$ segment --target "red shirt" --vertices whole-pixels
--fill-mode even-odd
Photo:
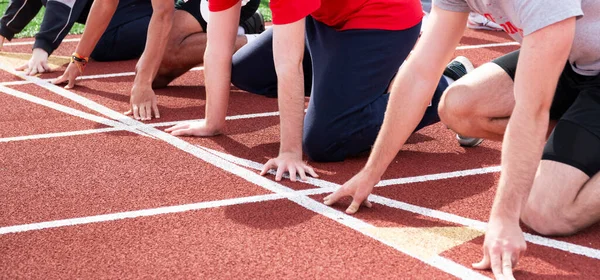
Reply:
[[[338,30],[359,29],[402,30],[407,29],[414,26],[420,22],[423,14],[420,0],[271,0],[270,5],[274,24],[288,24],[299,20],[311,14],[314,19]],[[239,0],[209,0],[209,9],[212,11],[221,11],[229,8],[236,4]]]

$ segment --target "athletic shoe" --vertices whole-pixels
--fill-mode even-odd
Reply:
[[[458,56],[448,64],[444,72],[444,75],[456,81],[460,78],[473,70],[474,68],[473,64],[465,57],[461,56]],[[457,134],[456,138],[461,146],[466,147],[473,147],[477,146],[483,142],[483,138],[477,138],[465,137]]]
[[[459,144],[464,147],[475,147],[482,143],[484,139],[482,138],[476,138],[468,137],[464,137],[458,134],[456,134],[456,138]]]
[[[473,70],[474,68],[473,64],[471,63],[469,59],[463,56],[458,56],[449,63],[446,67],[443,74],[448,77],[456,81],[460,78]]]
[[[244,28],[245,34],[259,34],[265,31],[265,24],[264,19],[261,13],[257,12],[253,15],[253,16],[249,18],[241,24],[239,25]]]
[[[496,23],[477,13],[471,12],[469,15],[467,23],[467,27],[472,29],[483,30],[499,31],[503,31],[502,27]]]

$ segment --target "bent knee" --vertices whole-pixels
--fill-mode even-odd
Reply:
[[[475,110],[474,112],[475,105],[473,101],[469,96],[472,89],[468,86],[457,81],[447,88],[441,98],[438,107],[438,112],[440,119],[440,121],[456,132],[460,134],[468,135],[468,133],[471,129],[469,120],[471,120],[474,116]]]
[[[325,133],[319,133],[314,130],[305,130],[303,134],[303,139],[302,143],[304,152],[312,161],[321,162],[328,162],[343,161],[345,156],[340,153],[339,149],[336,149],[335,144],[330,141],[332,140],[325,136]]]
[[[521,215],[521,219],[526,225],[539,234],[551,236],[571,235],[575,233],[580,229],[577,225],[577,220],[575,216],[565,211],[561,211],[562,208],[558,207],[554,207],[540,203],[528,203],[525,207]]]

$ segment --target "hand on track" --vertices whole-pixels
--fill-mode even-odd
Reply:
[[[56,85],[64,83],[68,83],[65,87],[66,89],[70,89],[74,87],[76,79],[81,75],[81,73],[79,69],[75,63],[69,63],[64,73],[60,76],[51,82]]]
[[[318,177],[313,168],[303,161],[302,160],[302,156],[295,153],[280,153],[278,157],[270,160],[264,165],[261,175],[265,175],[269,170],[273,169],[277,169],[275,180],[280,182],[283,176],[284,172],[289,172],[290,180],[294,182],[297,180],[297,175],[299,175],[301,180],[307,180],[306,173],[313,177]]]
[[[380,179],[372,179],[366,171],[361,171],[348,181],[340,188],[333,193],[324,198],[324,205],[331,205],[335,203],[340,199],[347,196],[351,196],[353,199],[351,205],[346,209],[346,213],[353,214],[359,210],[361,204],[371,209],[372,205],[367,199],[372,190],[379,180]]]
[[[472,264],[475,269],[492,269],[495,278],[504,280],[515,279],[513,275],[513,269],[516,265],[519,259],[524,253],[526,249],[526,245],[523,233],[518,223],[512,221],[508,221],[497,218],[491,218],[487,229],[483,249],[483,259],[478,263]]]
[[[158,109],[156,96],[150,84],[146,85],[136,85],[135,82],[131,92],[130,103],[131,107],[124,115],[132,115],[136,120],[140,120],[144,121],[152,119],[152,112],[156,118],[160,118],[160,114]]]
[[[2,49],[5,39],[6,38],[0,35],[0,51],[2,51]]]
[[[165,131],[170,133],[176,136],[198,136],[203,137],[212,136],[220,134],[220,132],[218,129],[214,129],[207,126],[205,121],[189,123],[181,123],[166,129]]]
[[[48,54],[45,50],[38,48],[34,48],[32,54],[32,56],[29,61],[25,64],[21,66],[16,68],[15,70],[20,71],[24,71],[26,75],[30,76],[35,75],[39,73],[51,72],[52,71],[48,64]]]

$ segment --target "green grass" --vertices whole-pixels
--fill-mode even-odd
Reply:
[[[27,25],[23,31],[15,35],[15,38],[19,38],[32,37],[37,33],[40,27],[45,9],[46,8],[42,8],[33,20]],[[263,15],[264,19],[268,22],[272,20],[271,12],[269,8],[269,0],[262,0],[259,8],[259,12]],[[69,34],[79,34],[83,33],[84,28],[84,24],[75,23],[71,30],[70,30]],[[0,11],[2,16],[6,10],[8,6],[9,2],[5,0],[0,0]]]
[[[272,21],[272,16],[271,11],[269,7],[269,0],[261,0],[261,3],[258,10],[263,16],[263,17],[267,23],[268,22]]]

